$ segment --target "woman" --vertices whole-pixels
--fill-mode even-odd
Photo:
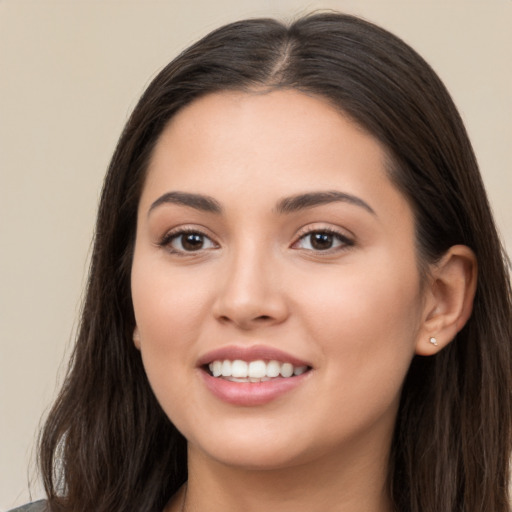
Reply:
[[[504,257],[468,137],[449,95],[429,66],[403,42],[376,26],[348,15],[319,14],[302,18],[288,27],[272,20],[249,20],[222,27],[188,49],[157,76],[140,100],[121,137],[104,184],[86,300],[69,375],[42,433],[40,456],[50,511],[87,511],[303,510],[312,511],[509,511],[510,387],[511,292]]]

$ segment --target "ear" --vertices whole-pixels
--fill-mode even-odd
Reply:
[[[463,327],[471,315],[477,282],[477,263],[475,255],[469,247],[462,245],[457,245],[451,247],[437,264],[433,265],[430,271],[430,278],[426,286],[423,319],[416,346],[416,354],[426,356],[435,354],[449,344]]]
[[[135,326],[133,333],[133,340],[135,347],[139,350],[141,349],[140,336],[140,334],[137,326]]]

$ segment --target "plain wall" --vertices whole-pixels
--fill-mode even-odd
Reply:
[[[243,17],[274,16],[287,19],[316,8],[332,8],[361,15],[401,36],[426,58],[445,82],[461,112],[473,142],[498,223],[510,253],[512,246],[512,138],[512,0],[379,0],[310,2],[297,0],[173,0],[169,1],[81,0],[54,1],[0,0],[0,419],[0,511],[29,501],[28,478],[33,480],[33,499],[43,495],[30,463],[40,418],[46,413],[62,377],[76,324],[87,267],[95,213],[103,176],[124,122],[150,78],[183,48],[218,25]]]

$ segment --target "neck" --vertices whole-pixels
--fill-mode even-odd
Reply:
[[[283,468],[260,470],[234,467],[209,458],[199,451],[189,448],[189,479],[186,491],[176,498],[174,510],[181,512],[237,512],[241,510],[248,512],[261,512],[261,510],[279,510],[279,512],[295,512],[299,510],[307,512],[390,512],[392,508],[387,487],[388,452],[379,453],[367,448],[368,456],[361,456],[361,450],[350,450],[356,453],[333,453],[315,460]]]

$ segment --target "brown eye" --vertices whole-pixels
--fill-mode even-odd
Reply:
[[[170,247],[173,252],[181,253],[186,252],[195,252],[206,249],[210,249],[216,247],[212,240],[205,235],[199,232],[182,232],[174,234],[166,244]]]
[[[187,234],[185,235],[181,235],[182,240],[181,243],[184,250],[189,251],[194,251],[203,248],[204,242],[204,237],[199,234]]]
[[[332,249],[342,249],[345,247],[352,246],[353,242],[342,234],[324,230],[312,231],[302,236],[294,245],[295,248],[303,249],[317,252],[326,251]]]
[[[333,245],[334,239],[334,235],[327,233],[323,233],[314,233],[311,235],[311,247],[316,250],[323,250],[330,249]]]

